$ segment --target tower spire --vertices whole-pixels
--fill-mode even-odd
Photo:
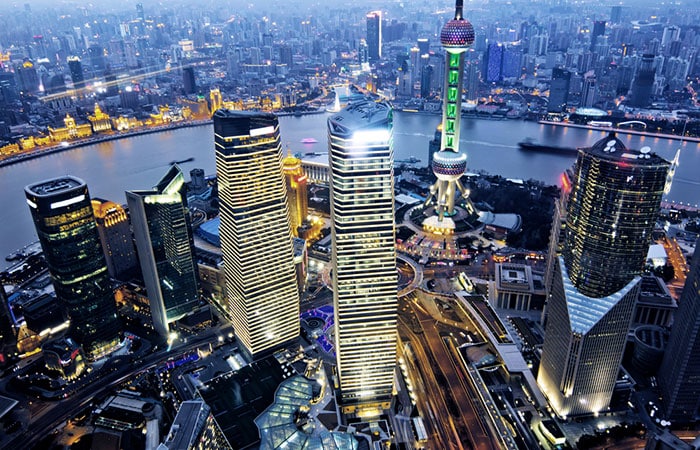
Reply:
[[[462,20],[463,16],[463,0],[456,0],[456,2],[455,15],[454,20]]]

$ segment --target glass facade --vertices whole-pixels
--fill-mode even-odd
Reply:
[[[340,382],[341,402],[346,412],[353,412],[357,405],[372,406],[382,409],[388,408],[392,396],[396,363],[397,329],[397,280],[394,225],[392,112],[388,104],[366,101],[352,105],[328,119],[329,137],[329,161],[331,172],[331,196],[333,287],[336,325],[335,334],[338,374]]]
[[[278,120],[271,114],[239,112],[221,109],[213,115],[214,123],[216,162],[220,201],[220,235],[226,279],[228,301],[224,308],[233,322],[236,336],[250,355],[255,356],[275,349],[299,336],[299,299],[294,264],[294,258],[285,183],[282,171],[282,158]]]
[[[554,257],[547,284],[551,285],[544,345],[537,381],[559,417],[600,413],[608,408],[615,384],[639,288],[639,282],[670,164],[656,155],[647,147],[638,151],[628,149],[612,134],[588,148],[580,149],[574,167],[568,199],[566,214],[559,213],[559,223],[565,220],[561,257]],[[561,236],[553,232],[551,249],[556,250]]]
[[[167,173],[152,190],[126,192],[140,263],[149,301],[154,328],[162,337],[169,333],[169,324],[183,317],[197,307],[200,299],[196,266],[193,256],[193,239],[186,197],[184,177],[178,166],[172,166]]]
[[[74,177],[66,176],[36,183],[25,187],[26,197],[49,270],[58,300],[66,305],[71,321],[70,335],[81,345],[88,356],[94,360],[118,346],[120,328],[114,295],[98,234],[88,189],[84,181]]]
[[[683,290],[678,309],[675,314],[671,334],[658,375],[660,385],[665,403],[667,418],[675,422],[690,422],[700,420],[700,351],[700,256],[694,256]],[[700,247],[700,239],[695,244],[696,253]]]
[[[572,191],[569,198],[567,224],[565,235],[566,244],[563,253],[568,272],[574,285],[582,293],[591,297],[604,297],[618,291],[643,269],[665,184],[670,163],[654,154],[628,150],[620,140],[613,136],[602,139],[588,149],[580,149],[574,169]]]

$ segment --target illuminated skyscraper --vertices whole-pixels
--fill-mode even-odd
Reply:
[[[374,11],[367,14],[366,19],[366,33],[367,35],[366,42],[368,50],[369,61],[375,61],[381,59],[382,33],[382,15],[381,11]]]
[[[283,161],[283,171],[285,179],[290,216],[291,233],[296,237],[299,237],[299,228],[306,219],[308,215],[307,177],[304,173],[301,166],[301,160],[289,154]]]
[[[609,405],[619,368],[638,290],[638,285],[665,185],[670,164],[645,147],[639,151],[628,149],[612,134],[588,148],[580,149],[572,177],[573,185],[568,200],[562,255],[554,261],[551,295],[548,306],[548,317],[538,381],[558,416],[594,414],[605,410]]]
[[[340,400],[345,412],[351,413],[357,408],[379,410],[388,408],[392,396],[397,347],[397,280],[394,227],[392,110],[388,104],[364,101],[352,104],[328,120],[329,134],[329,164],[331,171],[331,196],[333,287],[335,318],[335,337],[337,364],[341,395]]]
[[[107,267],[100,243],[88,189],[83,180],[70,176],[64,176],[29,185],[25,189],[26,197],[52,280],[57,298],[66,305],[71,321],[70,335],[80,344],[91,359],[95,359],[113,349],[119,342],[120,325],[117,316],[116,305]]]
[[[696,422],[700,417],[700,360],[698,356],[700,352],[700,239],[696,243],[690,271],[687,277],[678,309],[675,314],[671,334],[658,375],[659,381],[665,405],[666,418],[674,422]]]
[[[214,114],[215,151],[220,201],[220,236],[224,262],[228,300],[227,312],[232,321],[237,338],[252,357],[273,350],[297,337],[299,333],[299,299],[295,275],[294,258],[284,178],[282,172],[282,155],[277,117],[271,114],[243,112],[221,109]]]
[[[455,17],[444,26],[441,32],[441,42],[446,51],[445,64],[445,79],[443,93],[442,136],[440,151],[434,154],[432,165],[433,171],[438,180],[430,189],[430,194],[426,202],[426,206],[435,203],[436,207],[437,221],[442,222],[445,215],[453,216],[457,190],[464,198],[468,198],[468,191],[462,186],[460,179],[466,170],[467,156],[459,151],[463,74],[466,49],[474,42],[474,32],[472,24],[462,17],[463,0],[457,0]]]
[[[190,225],[183,174],[177,165],[173,165],[152,190],[126,192],[139,259],[149,301],[154,328],[162,336],[169,334],[169,324],[181,318],[196,308],[199,302],[199,295],[197,269],[193,256],[193,239]]]
[[[117,280],[127,281],[138,273],[138,261],[133,241],[129,219],[126,212],[122,206],[110,201],[99,199],[91,199],[99,236],[110,275]]]

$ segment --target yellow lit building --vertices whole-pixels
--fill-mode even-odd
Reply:
[[[143,122],[133,117],[119,116],[118,118],[112,119],[113,123],[113,127],[118,131],[125,131],[130,129],[139,128],[145,125]]]
[[[225,309],[233,324],[237,339],[252,358],[273,351],[298,338],[300,322],[299,313],[299,300],[285,184],[282,172],[282,155],[277,117],[270,114],[232,111],[220,109],[213,115],[217,174],[219,185],[221,219],[220,232],[228,300]]]
[[[308,213],[307,184],[307,177],[304,173],[301,166],[301,160],[293,156],[289,153],[283,160],[283,171],[287,188],[287,195],[290,213],[290,222],[292,234],[296,237],[301,237],[299,234],[299,229],[306,220]]]
[[[223,98],[219,88],[214,88],[210,90],[210,108],[212,114],[217,110],[223,107]]]
[[[65,127],[55,129],[51,127],[48,127],[51,141],[58,142],[91,136],[93,133],[91,124],[77,124],[74,118],[68,113],[64,119]]]
[[[89,116],[88,119],[92,126],[93,132],[98,133],[112,130],[112,124],[110,116],[102,111],[98,103],[95,104],[94,114]]]

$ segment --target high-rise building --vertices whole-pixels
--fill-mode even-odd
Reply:
[[[484,59],[485,73],[484,81],[489,82],[497,82],[501,80],[502,76],[502,71],[504,48],[503,43],[490,43]]]
[[[368,48],[369,61],[375,61],[381,59],[382,35],[382,15],[381,11],[374,11],[367,14],[366,19],[366,32],[367,36],[366,41]]]
[[[430,194],[426,200],[425,207],[435,203],[435,215],[428,218],[426,226],[455,228],[452,219],[444,220],[455,214],[455,201],[462,197],[468,200],[468,191],[462,186],[460,179],[466,170],[467,156],[459,151],[460,139],[462,92],[465,52],[474,41],[474,30],[472,24],[463,17],[463,0],[456,0],[456,9],[454,18],[446,23],[441,32],[441,44],[446,51],[443,95],[442,132],[440,151],[433,155],[432,168],[437,180],[430,190]]]
[[[623,7],[621,6],[616,5],[611,7],[611,16],[610,14],[611,20],[610,18],[611,23],[620,23],[622,16],[622,11]]]
[[[70,335],[81,345],[89,358],[95,359],[114,349],[119,343],[120,324],[117,315],[116,305],[107,267],[100,242],[88,188],[83,180],[69,175],[36,183],[25,187],[26,197],[57,297],[67,308],[71,323]]]
[[[549,100],[547,110],[549,112],[564,112],[566,109],[571,77],[571,72],[562,68],[554,68],[552,72],[552,81],[550,85],[550,89]]]
[[[658,375],[659,383],[662,392],[665,405],[666,418],[674,422],[694,422],[700,420],[700,361],[697,356],[700,351],[700,249],[700,239],[695,245],[696,249],[677,310],[675,314],[670,337]]]
[[[638,151],[629,149],[613,134],[595,143],[592,147],[579,149],[572,177],[573,184],[569,195],[562,253],[555,262],[542,357],[537,381],[559,417],[600,413],[608,408],[617,377],[635,302],[639,291],[639,281],[665,185],[670,164],[645,147]]]
[[[194,68],[192,67],[186,67],[182,69],[183,85],[183,89],[185,94],[187,95],[195,93],[197,89]]]
[[[169,324],[181,318],[195,309],[199,302],[199,293],[196,264],[194,260],[194,248],[186,197],[184,176],[177,165],[173,165],[152,190],[126,192],[139,259],[149,302],[154,328],[161,335],[166,337],[169,332]]]
[[[129,219],[126,212],[122,206],[110,201],[94,198],[92,202],[97,228],[110,276],[118,280],[127,281],[138,273],[138,260],[133,241]]]
[[[655,79],[656,69],[654,54],[644,54],[640,62],[631,86],[630,93],[630,105],[634,107],[643,108],[651,105],[651,98]]]
[[[591,35],[590,47],[590,51],[594,51],[598,38],[599,37],[605,34],[606,25],[606,21],[594,21],[593,28]]]
[[[290,216],[291,233],[296,237],[300,237],[299,232],[299,227],[306,221],[308,214],[307,178],[301,166],[301,160],[290,154],[283,160],[283,171],[285,179]]]
[[[393,391],[397,352],[397,280],[394,227],[392,110],[388,104],[365,101],[352,104],[328,120],[329,136],[329,164],[331,171],[331,201],[333,288],[335,319],[335,347],[340,388],[340,401],[346,413],[352,413],[360,409],[380,412],[389,407]]]
[[[236,337],[248,353],[253,357],[270,351],[298,337],[300,324],[299,301],[294,264],[294,258],[284,178],[282,171],[282,152],[277,118],[270,114],[242,112],[220,109],[214,115],[216,162],[220,202],[220,236],[224,262],[228,300],[225,310],[233,323]]]

